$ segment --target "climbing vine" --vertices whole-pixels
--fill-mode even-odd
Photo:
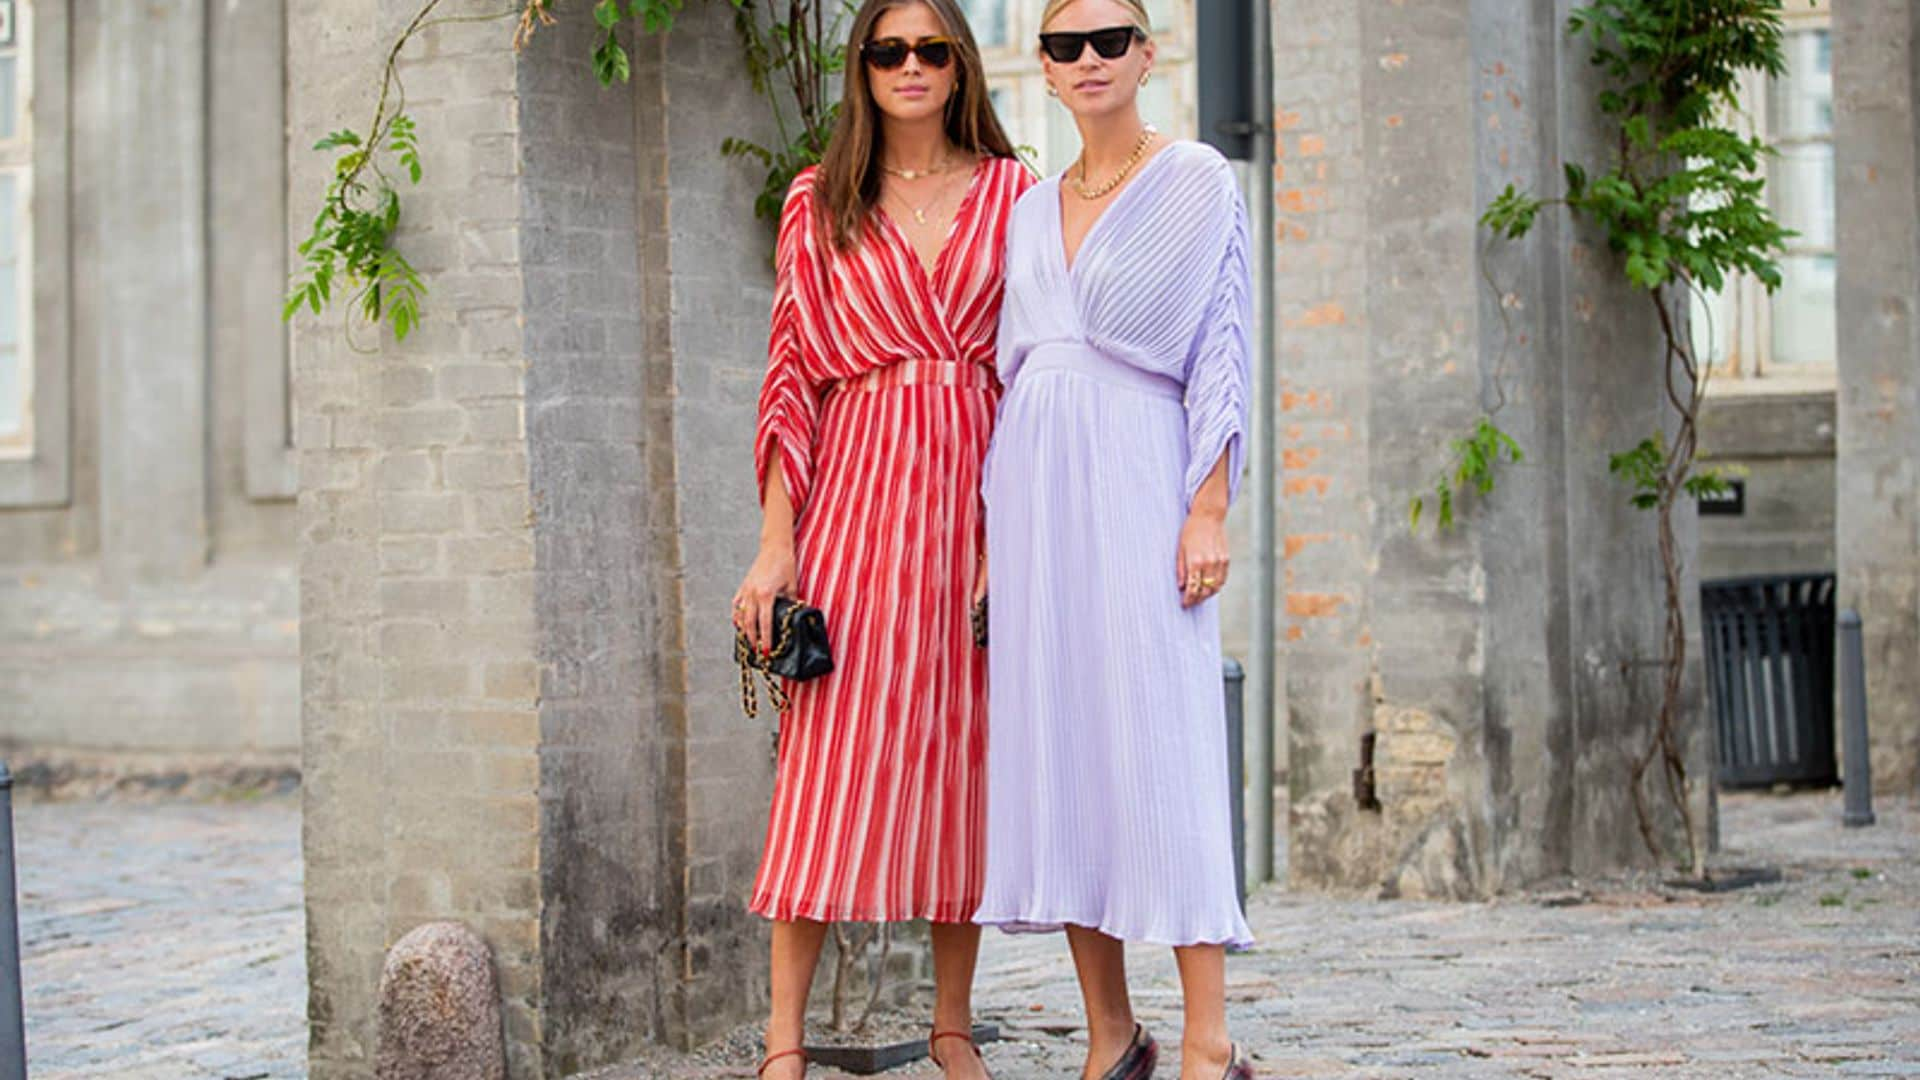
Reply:
[[[1763,142],[1734,131],[1724,119],[1738,111],[1738,78],[1748,71],[1779,77],[1784,71],[1782,0],[1603,0],[1572,12],[1567,30],[1591,43],[1593,60],[1612,84],[1598,95],[1597,105],[1615,126],[1614,147],[1602,170],[1566,163],[1562,196],[1539,198],[1510,184],[1486,209],[1481,225],[1509,241],[1525,236],[1550,204],[1601,228],[1629,283],[1644,292],[1662,334],[1662,390],[1672,413],[1670,425],[1609,458],[1610,472],[1630,486],[1632,505],[1655,513],[1665,596],[1661,705],[1647,744],[1635,754],[1632,791],[1641,838],[1654,858],[1666,858],[1647,799],[1647,778],[1658,766],[1661,787],[1684,823],[1689,871],[1704,871],[1700,837],[1687,798],[1689,780],[1677,733],[1686,654],[1683,564],[1674,529],[1674,512],[1680,501],[1726,490],[1721,474],[1695,466],[1699,411],[1710,373],[1687,330],[1686,309],[1693,295],[1721,289],[1734,275],[1753,275],[1772,293],[1782,282],[1777,260],[1792,233],[1777,224],[1764,201]],[[1493,490],[1497,463],[1520,460],[1520,446],[1484,416],[1469,437],[1453,441],[1455,464],[1436,482],[1437,528],[1449,527],[1456,495],[1469,488],[1483,494]],[[1412,518],[1417,529],[1422,499],[1414,499]]]
[[[443,0],[422,0],[421,7],[386,51],[374,113],[365,129],[341,128],[315,143],[315,151],[336,153],[333,171],[309,236],[297,247],[303,263],[294,274],[282,315],[289,320],[303,308],[320,315],[342,296],[351,341],[352,319],[390,327],[403,340],[420,321],[427,284],[394,242],[403,218],[402,190],[421,181],[423,162],[418,125],[408,113],[398,60],[409,43],[427,30],[446,23],[514,19],[511,48],[522,49],[541,28],[557,24],[557,0],[513,0],[515,7],[492,15],[432,17]],[[833,87],[844,66],[846,25],[855,8],[850,0],[697,0],[730,5],[748,76],[771,112],[777,139],[770,147],[738,136],[725,138],[719,147],[726,156],[756,162],[766,172],[754,205],[756,217],[775,221],[792,177],[821,158],[839,111]],[[630,80],[631,59],[620,32],[625,23],[648,35],[670,33],[687,0],[595,0],[589,12],[601,34],[592,53],[592,68],[603,87]]]

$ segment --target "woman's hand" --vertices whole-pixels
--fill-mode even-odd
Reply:
[[[1177,587],[1182,591],[1182,607],[1191,607],[1217,594],[1226,584],[1229,566],[1229,560],[1224,513],[1197,507],[1190,512],[1182,529],[1178,548]]]
[[[1229,501],[1229,486],[1226,474],[1228,456],[1224,451],[1196,492],[1180,537],[1177,558],[1177,587],[1182,591],[1182,606],[1189,608],[1217,594],[1226,584],[1229,566],[1225,522]]]
[[[776,597],[792,597],[797,591],[796,557],[791,539],[783,543],[776,538],[763,540],[758,554],[733,600],[732,622],[737,629],[746,633],[755,650],[763,656],[772,645],[773,604]]]
[[[732,602],[732,622],[737,629],[746,633],[754,649],[764,656],[772,646],[773,599],[783,596],[791,598],[797,595],[797,575],[795,551],[795,512],[785,484],[781,453],[776,453],[770,458],[764,483],[763,516],[759,552]]]

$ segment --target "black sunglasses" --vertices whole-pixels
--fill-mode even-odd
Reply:
[[[1104,59],[1117,59],[1127,53],[1133,41],[1146,39],[1146,33],[1138,27],[1129,25],[1084,32],[1053,32],[1039,34],[1042,49],[1055,63],[1073,63],[1082,56],[1085,46],[1091,43],[1098,56]]]
[[[928,38],[914,43],[895,37],[867,41],[861,47],[861,54],[867,64],[877,69],[890,70],[903,66],[909,55],[915,55],[930,68],[945,69],[952,60],[952,44],[949,39],[941,37]]]

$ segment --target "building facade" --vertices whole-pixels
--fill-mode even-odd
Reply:
[[[380,59],[418,2],[0,0],[0,737],[32,746],[299,753],[304,777],[313,1076],[365,1076],[373,1059],[373,1000],[385,948],[422,920],[459,918],[487,937],[501,975],[514,1076],[556,1076],[620,1058],[650,1041],[697,1042],[758,1011],[765,997],[763,927],[745,913],[772,770],[768,727],[740,716],[725,606],[756,535],[749,448],[770,294],[770,229],[747,213],[760,177],[717,151],[722,136],[774,136],[743,71],[726,4],[689,4],[670,36],[632,39],[633,81],[604,91],[589,70],[593,28],[573,10],[516,53],[496,5],[460,0],[398,60],[426,159],[398,240],[430,283],[424,323],[403,342],[326,319],[278,320],[291,239],[305,233],[331,164],[312,143],[371,116]],[[1597,238],[1557,218],[1519,244],[1492,244],[1477,225],[1483,206],[1510,181],[1552,191],[1562,163],[1604,152],[1592,71],[1562,29],[1571,5],[1273,0],[1278,151],[1275,203],[1281,710],[1294,886],[1472,898],[1558,873],[1591,873],[1643,861],[1623,780],[1658,695],[1641,662],[1658,652],[1660,599],[1648,517],[1630,508],[1605,459],[1661,423],[1656,336]],[[1747,517],[1682,521],[1699,576],[1830,568],[1868,620],[1876,772],[1899,793],[1920,777],[1919,442],[1920,16],[1898,0],[1835,0],[1795,15],[1788,78],[1748,88],[1753,123],[1780,144],[1773,197],[1798,237],[1779,296],[1741,284],[1700,304],[1718,369],[1704,429],[1708,456],[1746,468]],[[1051,172],[1074,156],[1071,123],[1038,82],[1028,0],[967,0],[1011,136]],[[1494,399],[1529,456],[1448,535],[1409,530],[1405,513],[1446,447]],[[1194,135],[1192,0],[1156,0],[1162,61],[1146,109],[1170,135]],[[1698,723],[1686,729],[1692,807],[1706,819],[1712,751]],[[1229,653],[1247,655],[1245,572],[1226,596]],[[1242,570],[1250,558],[1244,505],[1234,519]]]
[[[280,0],[215,5],[191,0],[135,5],[80,0],[9,0],[0,6],[0,738],[32,748],[291,755],[298,750],[298,614],[293,497],[298,484],[288,421],[287,335],[276,310],[285,275],[284,35]]]

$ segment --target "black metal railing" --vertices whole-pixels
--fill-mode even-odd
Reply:
[[[1834,706],[1835,576],[1830,573],[1749,577],[1704,581],[1701,586],[1708,693],[1715,722],[1719,782],[1725,787],[1753,787],[1777,784],[1830,785],[1838,781],[1834,749]]]

